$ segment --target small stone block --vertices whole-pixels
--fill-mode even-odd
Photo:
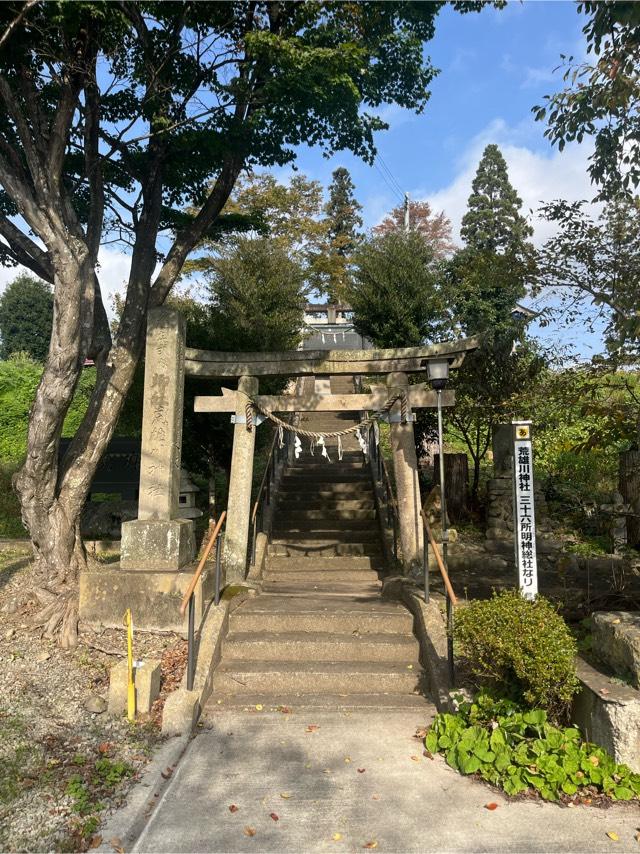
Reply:
[[[122,528],[121,553],[120,565],[122,569],[146,571],[176,571],[193,560],[196,552],[195,533],[193,523],[191,519],[159,520],[139,520],[123,523]]]
[[[159,695],[161,670],[159,661],[151,659],[134,666],[134,682],[136,698],[136,714],[148,714],[151,710],[152,704]],[[128,667],[126,661],[120,661],[111,668],[108,704],[108,713],[114,715],[120,715],[127,710],[128,686]]]

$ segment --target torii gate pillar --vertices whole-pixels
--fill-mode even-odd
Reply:
[[[393,416],[399,416],[401,412],[401,402],[396,402],[390,412],[392,419],[390,425],[390,435],[396,484],[401,546],[405,572],[420,564],[422,559],[423,539],[423,532],[421,516],[421,502],[414,434],[413,422],[409,421],[405,423],[393,420]],[[401,371],[388,374],[387,387],[400,388],[409,386],[407,375]]]
[[[247,399],[240,393],[237,397],[232,457],[227,508],[227,517],[223,556],[226,584],[240,583],[244,581],[246,573],[248,541],[251,509],[251,499],[256,428],[249,429],[245,419]],[[258,379],[250,376],[241,376],[238,381],[238,390],[252,397],[258,393]]]

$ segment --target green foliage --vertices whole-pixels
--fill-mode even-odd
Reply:
[[[546,136],[562,150],[567,143],[594,137],[594,150],[590,158],[589,172],[592,182],[599,187],[598,199],[613,199],[623,194],[631,196],[640,182],[640,164],[636,142],[640,135],[640,76],[637,57],[638,44],[640,40],[640,5],[632,2],[597,2],[590,0],[578,4],[577,8],[589,17],[582,31],[586,38],[589,61],[576,63],[573,56],[560,56],[566,68],[563,78],[566,87],[557,94],[545,97],[545,104],[533,107],[536,120],[547,122]]]
[[[566,624],[550,602],[539,596],[533,601],[527,600],[516,590],[507,590],[499,593],[494,592],[491,599],[474,601],[457,612],[455,622],[455,636],[460,645],[461,652],[468,661],[474,675],[482,682],[488,682],[518,701],[546,709],[552,717],[563,717],[578,686],[575,667],[576,643]]]
[[[324,256],[325,289],[333,302],[341,302],[349,286],[351,275],[351,258],[356,248],[362,239],[361,229],[363,222],[360,214],[362,207],[355,198],[353,182],[347,168],[339,167],[333,172],[329,192],[329,198],[324,210],[326,215],[325,224],[327,231],[327,250]]]
[[[210,268],[207,272],[207,283],[212,299],[210,319],[217,350],[257,350],[261,351],[293,349],[299,344],[305,300],[304,277],[300,265],[290,258],[284,249],[266,238],[250,239],[241,237],[233,248],[222,250],[217,258],[212,258]]]
[[[19,352],[28,353],[35,361],[44,362],[48,352],[53,315],[53,296],[51,288],[47,283],[30,275],[22,274],[15,278],[6,288],[0,297],[0,359],[8,359],[10,355]]]
[[[559,517],[588,531],[593,524],[586,516],[586,507],[609,500],[611,492],[618,488],[619,453],[634,447],[637,440],[637,426],[640,415],[640,394],[638,390],[638,374],[631,371],[612,371],[602,365],[559,370],[543,369],[535,388],[522,398],[521,409],[529,413],[535,424],[535,461],[536,475],[543,484],[550,509],[556,511]]]
[[[129,765],[121,761],[114,762],[107,758],[97,759],[95,766],[95,770],[97,774],[97,783],[108,788],[114,788],[123,780],[129,777],[134,773],[134,769]]]
[[[549,723],[545,710],[537,708],[527,710],[508,700],[496,700],[482,692],[470,703],[462,703],[457,714],[438,714],[428,732],[425,741],[426,748],[432,753],[442,752],[450,766],[464,775],[477,774],[486,781],[501,788],[511,797],[527,791],[537,791],[543,799],[553,801],[568,796],[592,796],[591,787],[614,800],[631,800],[640,798],[640,774],[633,773],[626,765],[620,765],[602,748],[582,740],[578,728],[559,728]]]
[[[533,343],[524,338],[524,323],[513,318],[513,310],[525,293],[534,269],[532,248],[527,239],[533,231],[520,213],[521,201],[509,180],[505,161],[497,145],[489,145],[485,150],[475,177],[460,232],[467,245],[453,257],[447,266],[444,291],[454,327],[469,335],[482,334],[482,346],[467,357],[453,379],[456,395],[456,407],[452,410],[451,419],[456,435],[465,443],[473,461],[472,498],[477,499],[482,463],[490,447],[493,425],[516,415],[518,395],[533,382],[542,365],[542,360]],[[514,341],[519,341],[519,348],[514,351]]]
[[[522,202],[509,180],[506,162],[497,145],[491,144],[485,148],[472,184],[472,191],[467,204],[467,210],[462,219],[461,236],[467,247],[475,251],[491,253],[506,253],[517,256],[522,252],[527,240],[533,233],[532,228],[519,213]]]
[[[20,357],[8,361],[0,362],[0,459],[4,464],[21,462],[26,452],[26,447],[29,413],[42,372],[42,366],[27,358]],[[65,418],[62,434],[66,436],[74,435],[85,413],[95,381],[95,368],[86,368],[82,372],[74,398]]]
[[[629,201],[619,198],[611,201],[596,217],[584,209],[584,202],[556,201],[541,207],[542,216],[556,225],[556,231],[539,253],[535,292],[541,291],[558,298],[560,303],[554,313],[561,314],[567,325],[606,320],[605,341],[608,352],[618,360],[628,354],[636,357],[640,351],[640,314],[637,309],[640,299],[640,283],[638,276],[640,261],[640,199]]]
[[[326,265],[328,220],[321,218],[323,189],[319,181],[309,180],[304,174],[294,174],[286,184],[278,181],[271,173],[252,173],[238,180],[232,196],[225,206],[222,216],[226,221],[231,217],[237,217],[240,225],[234,226],[228,222],[225,233],[206,239],[199,248],[204,249],[206,254],[188,260],[184,267],[184,273],[209,272],[222,245],[233,246],[242,235],[254,237],[268,237],[272,245],[277,245],[302,267],[308,288],[318,287],[323,270]]]
[[[354,325],[358,332],[372,340],[376,347],[399,347],[418,346],[435,337],[440,329],[444,310],[440,287],[440,263],[435,259],[434,251],[417,232],[390,232],[372,237],[355,253],[353,281],[347,289],[346,297],[354,312]]]
[[[84,816],[89,814],[102,808],[102,804],[94,802],[91,791],[83,779],[79,774],[74,774],[69,779],[65,791],[68,796],[72,799],[74,811],[79,815]]]

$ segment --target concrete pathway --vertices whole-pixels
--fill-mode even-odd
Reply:
[[[566,808],[535,802],[509,802],[490,788],[455,774],[442,760],[423,757],[423,743],[412,736],[423,722],[420,711],[320,712],[294,709],[292,714],[222,710],[209,716],[210,729],[201,731],[192,742],[132,850],[143,852],[351,852],[373,849],[388,852],[565,852],[640,851],[640,845],[634,838],[640,824],[638,806],[620,805],[606,811],[588,807]],[[607,831],[618,833],[619,842],[608,839]],[[490,801],[499,804],[492,812],[484,807]],[[119,836],[126,837],[127,827],[122,827]]]

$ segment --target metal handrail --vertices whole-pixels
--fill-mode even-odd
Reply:
[[[421,510],[422,521],[435,556],[439,571],[440,571],[447,594],[451,601],[453,606],[458,605],[458,600],[451,584],[447,569],[443,561],[441,554],[424,510]],[[428,560],[425,560],[425,601],[429,602],[428,565]],[[425,543],[425,555],[427,554],[426,541]]]
[[[254,567],[256,559],[256,548],[258,528],[258,515],[264,516],[264,504],[270,505],[271,501],[271,486],[276,477],[276,466],[288,452],[289,433],[285,432],[283,439],[283,447],[280,446],[279,437],[279,431],[276,430],[271,444],[264,473],[252,509],[250,520],[252,531],[250,554],[250,564]]]
[[[445,588],[446,598],[447,644],[448,674],[451,689],[455,686],[455,671],[453,637],[454,624],[453,615],[453,608],[457,605],[458,601],[450,581],[446,564],[446,539],[447,531],[443,530],[443,556],[441,554],[423,508],[420,514],[427,534],[428,540],[432,547],[439,570],[442,576]],[[425,538],[423,548],[424,594],[425,602],[429,603],[429,581],[428,544]]]
[[[226,517],[226,511],[223,511],[218,520],[204,550],[201,558],[184,595],[180,607],[180,613],[183,617],[188,605],[188,649],[187,672],[187,689],[192,691],[195,672],[195,616],[194,595],[196,586],[212,548],[216,544],[215,569],[215,590],[214,599],[215,605],[219,604],[220,597],[221,541],[219,535]]]
[[[392,528],[393,534],[393,556],[396,561],[398,557],[399,523],[399,511],[392,483],[386,463],[378,445],[374,442],[372,434],[374,429],[370,429],[369,446],[372,461],[375,468],[375,475],[384,493],[386,506],[386,513],[387,517],[386,522],[388,528]]]

